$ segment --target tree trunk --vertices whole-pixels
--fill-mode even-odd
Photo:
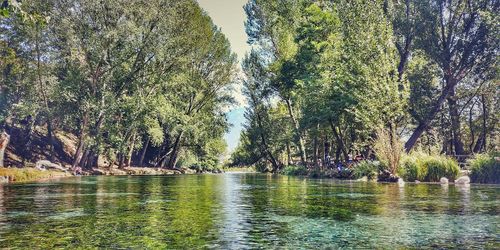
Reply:
[[[455,155],[464,155],[464,146],[461,137],[461,133],[460,118],[456,101],[455,90],[456,89],[452,88],[447,99],[448,104],[449,108],[449,112],[451,120],[451,124],[452,140]]]
[[[288,140],[286,143],[287,159],[287,166],[291,165],[292,163],[291,151],[290,147],[290,143]]]
[[[475,134],[473,120],[473,110],[475,106],[476,102],[473,102],[470,108],[469,113],[469,126],[471,139],[470,140],[469,148],[469,152],[473,152],[473,149],[475,141]]]
[[[36,118],[36,114],[34,117],[30,116],[29,115],[28,122],[28,123],[24,133],[26,137],[25,144],[24,152],[22,157],[22,161],[23,165],[25,165],[25,161],[28,160],[32,159],[32,137],[35,125]]]
[[[171,155],[167,164],[167,168],[174,169],[177,162],[178,158],[178,152],[180,148],[180,143],[182,139],[183,133],[183,131],[181,131],[178,136],[177,136],[172,149]]]
[[[145,155],[149,146],[150,140],[150,138],[148,137],[142,151],[138,165],[139,167],[143,167],[143,166]]]
[[[430,124],[436,115],[440,110],[444,102],[449,95],[450,91],[456,86],[457,82],[456,80],[449,79],[444,87],[441,92],[440,96],[431,108],[430,112],[427,115],[419,124],[412,134],[411,136],[405,144],[405,150],[408,154],[416,143],[418,139],[428,128]]]
[[[49,143],[49,150],[50,156],[49,158],[51,162],[53,162],[55,158],[54,141],[53,131],[51,117],[50,119],[50,114],[47,119],[47,139]]]
[[[136,135],[136,133],[134,133],[132,137],[131,142],[130,148],[127,156],[127,162],[126,166],[129,167],[131,166],[131,162],[132,156],[134,150]]]
[[[318,167],[319,165],[318,157],[319,153],[318,139],[317,134],[314,139],[314,148],[313,150],[314,166]]]
[[[297,120],[294,114],[293,109],[290,98],[285,98],[285,102],[286,102],[290,118],[291,118],[293,125],[295,136],[298,143],[302,165],[307,165],[307,158],[305,148],[305,144],[299,129],[299,125]]]
[[[481,130],[482,130],[476,143],[473,149],[473,152],[476,153],[483,152],[486,148],[487,127],[487,117],[488,113],[487,112],[485,96],[483,95],[481,96],[482,110],[483,111],[482,118],[482,126]]]
[[[5,152],[7,147],[10,140],[10,136],[6,132],[2,132],[1,134],[0,132],[0,167],[4,167]]]
[[[80,163],[82,159],[83,155],[84,147],[85,133],[88,123],[88,117],[86,113],[82,118],[82,124],[80,130],[79,140],[77,149],[74,156],[74,160],[72,166],[73,169],[75,169]]]
[[[348,153],[346,150],[344,142],[342,137],[338,131],[337,132],[337,127],[335,126],[333,122],[330,123],[332,130],[333,134],[336,139],[338,147],[341,151],[343,155],[346,160],[348,159]]]
[[[324,151],[323,160],[324,164],[322,165],[327,166],[328,166],[329,162],[327,161],[330,159],[329,155],[330,149],[330,145],[327,135],[324,140]]]

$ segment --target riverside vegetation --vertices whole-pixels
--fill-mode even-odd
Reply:
[[[456,163],[438,156],[423,156],[418,160],[414,149],[434,155],[445,155],[463,162],[473,154],[498,152],[498,59],[498,12],[500,4],[497,0],[459,1],[430,0],[400,1],[381,0],[373,1],[249,0],[244,7],[248,19],[245,25],[251,50],[242,62],[242,84],[248,103],[245,116],[247,121],[238,147],[231,157],[228,166],[254,166],[261,171],[281,172],[289,166],[285,172],[302,172],[301,167],[317,177],[330,162],[347,162],[352,154],[366,159],[377,158],[384,172],[409,179],[434,181],[442,175],[452,179],[457,177]],[[180,171],[188,167],[198,172],[219,171],[226,147],[223,137],[229,126],[224,112],[233,103],[232,88],[239,81],[236,58],[226,37],[194,0],[153,0],[137,4],[121,0],[28,1],[2,0],[0,16],[0,106],[0,165],[23,167],[45,159],[91,173],[98,168],[126,170],[129,166],[150,167]],[[489,182],[497,177],[484,176],[498,172],[498,160],[484,161],[479,157],[474,165],[474,180]],[[372,178],[375,167],[364,161],[353,176],[359,176],[362,172]],[[340,175],[351,175],[349,170]]]
[[[465,160],[479,153],[498,152],[499,131],[498,124],[498,55],[499,40],[498,20],[499,2],[490,0],[468,1],[421,0],[411,1],[291,1],[250,0],[244,7],[248,17],[246,29],[252,49],[243,62],[243,70],[246,75],[243,85],[249,103],[246,113],[247,123],[238,147],[232,155],[230,164],[236,166],[255,165],[258,170],[294,174],[327,175],[332,162],[347,162],[356,156],[362,159],[379,159],[379,167],[367,162],[358,163],[357,177],[362,172],[372,178],[379,168],[396,179],[397,175],[409,180],[436,181],[443,177],[453,180],[459,176],[459,162],[462,167],[481,165],[473,168],[474,176],[481,172],[482,177],[473,177],[474,181],[489,182],[499,178],[499,158],[487,161],[480,157],[471,165]],[[355,178],[350,170],[337,173],[340,177]]]
[[[192,168],[197,171],[211,171],[220,167],[219,161],[226,147],[223,137],[229,126],[224,111],[234,103],[231,93],[236,79],[236,58],[226,37],[194,0],[142,1],[139,5],[129,1],[113,0],[96,2],[88,0],[56,1],[5,1],[1,3],[0,30],[0,132],[2,136],[0,152],[0,166],[22,167],[31,165],[40,160],[49,160],[71,169],[80,169],[94,174],[93,169],[100,168],[125,170],[128,166],[141,166],[168,169]]]

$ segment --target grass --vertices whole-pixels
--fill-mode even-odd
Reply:
[[[491,183],[500,184],[500,161],[494,158],[499,156],[499,154],[489,153],[491,154],[480,154],[475,156],[475,158],[471,159],[469,163],[471,167],[471,172],[470,176],[472,182],[477,183]]]
[[[301,166],[289,165],[290,166],[286,166],[282,171],[283,174],[293,176],[304,176],[308,175],[308,170],[305,166]]]
[[[228,167],[224,168],[224,171],[227,172],[239,172],[252,173],[257,172],[255,168],[256,167],[250,166],[252,167]]]
[[[10,182],[27,182],[39,180],[44,179],[55,178],[62,177],[71,176],[71,174],[58,171],[53,171],[49,170],[45,171],[41,171],[34,168],[0,168],[0,176],[4,176],[8,177]]]
[[[377,179],[378,174],[381,167],[381,166],[380,162],[372,161],[361,161],[354,166],[353,171],[353,176],[356,180],[357,179],[361,178],[365,176],[370,180],[374,180]]]
[[[441,177],[445,177],[452,181],[456,179],[460,171],[460,169],[457,162],[453,159],[443,155],[430,155],[420,152],[416,152],[409,155],[404,156],[398,174],[403,177],[406,181],[414,181],[416,180],[430,182],[438,182]]]

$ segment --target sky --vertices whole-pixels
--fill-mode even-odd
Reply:
[[[246,42],[247,38],[245,31],[244,24],[246,17],[243,7],[247,0],[198,0],[200,5],[209,15],[217,26],[221,28],[222,31],[226,36],[231,44],[232,49],[238,56],[240,63],[246,52],[251,49]],[[245,99],[241,93],[241,86],[235,86],[235,90],[233,95],[239,104],[231,108],[227,115],[229,123],[232,124],[229,132],[225,134],[225,139],[228,145],[228,151],[231,152],[237,147],[242,126],[245,120],[244,117],[244,113]]]

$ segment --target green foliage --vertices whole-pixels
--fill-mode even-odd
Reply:
[[[403,157],[402,164],[401,168],[403,168],[399,172],[405,180],[410,181],[415,181],[415,180],[431,182],[438,182],[441,177],[446,177],[451,181],[455,180],[458,176],[460,169],[458,163],[453,159],[446,156],[440,155],[430,155],[420,152],[415,152],[410,155]]]
[[[50,170],[43,171],[33,168],[0,168],[0,176],[4,176],[8,177],[10,181],[17,182],[21,182],[38,181],[36,180],[55,178],[73,176],[69,173],[66,173],[58,171],[54,171]]]
[[[361,178],[365,176],[370,180],[374,180],[377,179],[378,174],[380,170],[382,167],[379,161],[362,161],[358,163],[353,167],[353,177],[357,179]]]
[[[282,168],[282,173],[286,175],[297,176],[304,176],[308,175],[308,171],[306,167],[305,166],[289,165],[290,166],[286,166],[283,170]]]
[[[499,153],[491,153],[489,154],[480,154],[476,155],[473,159],[469,160],[469,163],[471,171],[470,177],[472,182],[477,183],[491,183],[500,184],[500,162],[498,159],[500,155]]]

